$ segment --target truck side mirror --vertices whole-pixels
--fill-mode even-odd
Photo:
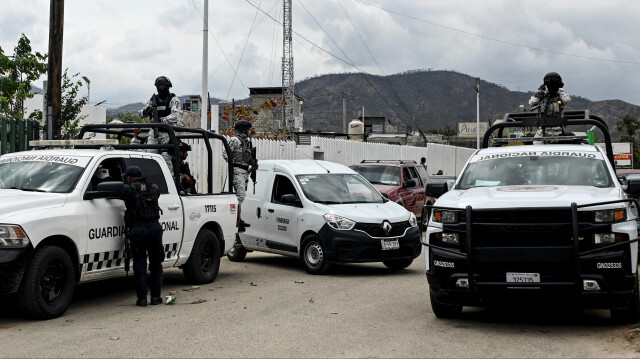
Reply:
[[[432,197],[439,198],[440,196],[448,191],[448,186],[446,182],[444,183],[431,183],[427,184],[426,189],[426,195]]]
[[[414,179],[410,179],[406,181],[405,181],[403,185],[403,187],[408,188],[415,187],[416,185],[416,181]]]
[[[96,191],[87,191],[84,195],[83,199],[87,200],[91,200],[101,198],[117,198],[121,197],[124,191],[124,183],[119,181],[110,181],[106,182],[98,183]]]
[[[631,179],[627,181],[627,185],[626,192],[629,197],[634,198],[640,197],[640,180],[638,179]]]
[[[291,205],[299,205],[300,201],[296,199],[295,195],[293,194],[285,194],[281,196],[280,201],[282,204]]]

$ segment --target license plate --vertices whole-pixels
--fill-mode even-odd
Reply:
[[[393,250],[398,249],[400,248],[399,243],[397,239],[393,239],[391,240],[381,240],[382,251],[383,250]]]
[[[511,283],[540,283],[540,273],[524,273],[506,272],[506,282]]]

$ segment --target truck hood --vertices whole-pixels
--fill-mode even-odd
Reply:
[[[616,200],[626,197],[618,187],[605,188],[599,188],[587,186],[527,185],[521,186],[485,187],[477,187],[465,190],[452,190],[444,194],[436,201],[435,205],[444,207],[463,208],[469,205],[475,208],[510,208],[517,207],[521,208],[532,207],[565,207],[574,202],[578,205]]]
[[[407,221],[410,217],[410,213],[403,207],[389,200],[385,203],[366,203],[344,204],[338,204],[332,205],[313,203],[319,210],[341,216],[357,222],[366,223],[382,223],[384,219],[393,222]]]
[[[51,193],[33,192],[10,189],[0,189],[0,220],[12,217],[20,218],[26,213],[46,209],[55,208],[63,206],[67,198],[67,194],[55,193]]]

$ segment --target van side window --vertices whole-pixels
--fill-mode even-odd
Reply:
[[[284,204],[280,200],[284,194],[293,194],[297,200],[300,198],[291,180],[283,175],[276,175],[273,188],[271,203]],[[291,203],[286,205],[292,205]]]
[[[161,194],[165,194],[169,193],[167,184],[165,180],[164,174],[159,164],[155,161],[151,159],[143,158],[124,158],[125,168],[134,165],[139,167],[142,171],[143,176],[153,183],[157,185]]]

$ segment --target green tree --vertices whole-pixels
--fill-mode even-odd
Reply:
[[[20,119],[25,118],[24,112],[24,101],[34,96],[30,91],[32,82],[38,79],[42,74],[46,72],[47,66],[46,60],[47,56],[38,52],[32,53],[30,41],[24,34],[22,34],[12,56],[5,56],[3,49],[0,46],[0,116]],[[26,118],[33,119],[42,119],[42,111],[37,110],[27,114]]]
[[[638,146],[638,142],[636,138],[636,133],[640,128],[640,119],[631,116],[627,113],[622,120],[616,122],[616,126],[617,130],[623,132],[623,135],[620,136],[620,140],[624,142],[630,142],[631,144],[633,156],[633,161],[632,168],[640,168],[640,147]]]
[[[78,116],[82,109],[87,103],[87,98],[86,96],[78,98],[78,93],[83,83],[75,78],[80,74],[77,73],[69,77],[67,68],[63,75],[62,90],[61,112],[62,130],[62,139],[74,139],[80,131],[80,121],[89,115]]]

